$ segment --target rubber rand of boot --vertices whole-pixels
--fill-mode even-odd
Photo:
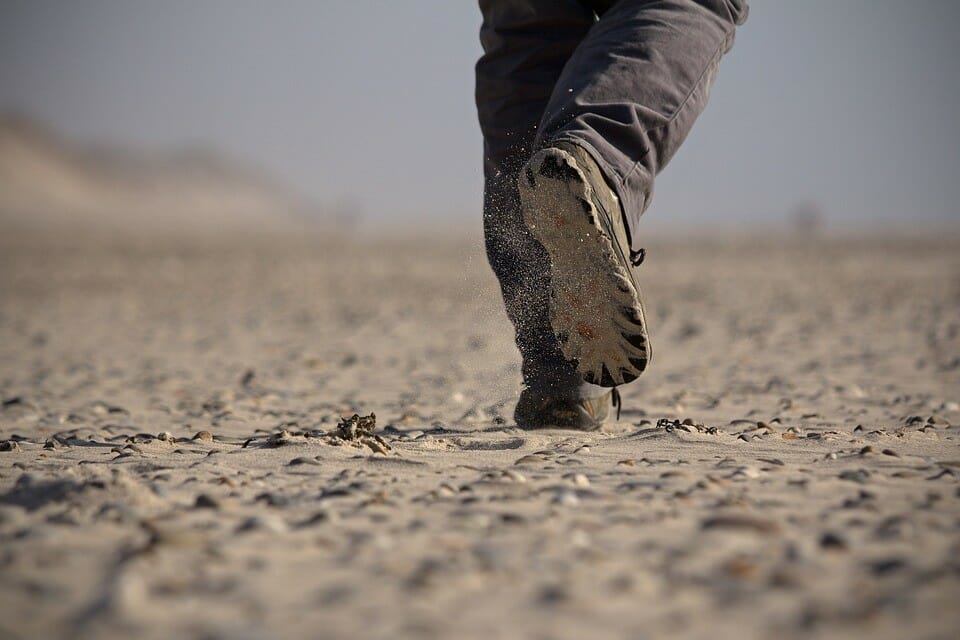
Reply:
[[[565,145],[541,150],[532,157],[521,173],[519,181],[524,223],[550,256],[551,264],[549,307],[550,322],[563,354],[575,367],[585,381],[605,387],[613,387],[633,381],[645,370],[652,356],[640,289],[628,260],[629,246],[618,201],[585,151]]]

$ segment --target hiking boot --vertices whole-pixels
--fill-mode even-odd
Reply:
[[[597,164],[585,150],[572,143],[560,142],[536,153],[523,168],[519,181],[524,223],[550,256],[549,320],[564,357],[572,363],[580,376],[589,383],[611,388],[633,381],[644,371],[652,356],[640,290],[633,268],[643,260],[644,250],[631,251],[630,236],[617,196],[608,185]]]
[[[523,388],[513,416],[518,426],[525,429],[561,428],[589,431],[599,430],[609,417],[611,404],[617,407],[617,420],[620,412],[620,394],[615,388],[594,398],[581,398],[573,394],[553,395],[536,391],[530,388]]]

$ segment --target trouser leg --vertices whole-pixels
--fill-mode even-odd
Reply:
[[[538,131],[537,148],[552,141],[569,140],[582,146],[596,159],[621,200],[633,238],[639,218],[651,200],[654,178],[676,152],[704,108],[721,57],[733,44],[735,28],[746,20],[748,9],[744,0],[619,0],[610,7],[586,36],[565,67],[553,90]]]
[[[580,379],[562,356],[548,322],[549,258],[543,249],[531,236],[522,222],[516,178],[519,170],[532,154],[538,127],[555,85],[571,55],[595,22],[594,11],[574,0],[480,0],[483,19],[481,37],[484,53],[476,67],[476,99],[480,123],[484,138],[484,231],[488,259],[499,281],[508,315],[516,330],[516,340],[523,359],[523,376],[526,384],[550,392],[562,393],[581,389]]]

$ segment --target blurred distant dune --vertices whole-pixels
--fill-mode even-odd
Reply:
[[[316,205],[292,193],[266,176],[206,149],[187,149],[170,152],[151,152],[131,148],[76,144],[26,116],[0,114],[0,228],[7,230],[173,235],[186,234],[282,232],[322,225],[323,219]]]

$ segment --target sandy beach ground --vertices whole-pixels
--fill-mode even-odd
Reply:
[[[656,358],[649,373],[625,389],[621,421],[597,433],[518,430],[511,420],[520,377],[511,331],[477,239],[428,237],[386,240],[271,238],[143,244],[3,235],[0,249],[0,638],[594,638],[957,638],[960,630],[960,237],[807,239],[653,240],[642,270]],[[335,434],[342,416],[376,414],[376,435],[346,441]]]

